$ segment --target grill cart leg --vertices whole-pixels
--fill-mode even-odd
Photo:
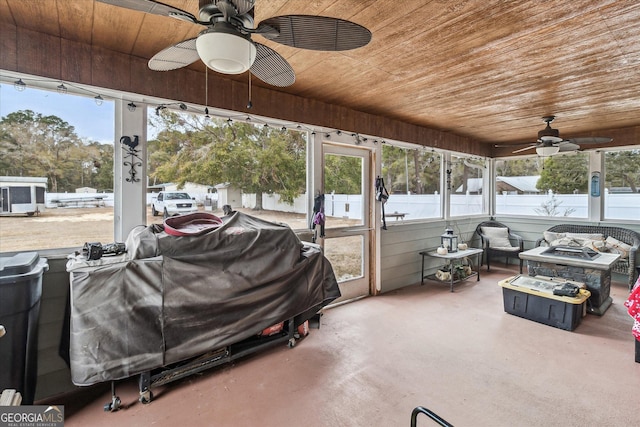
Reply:
[[[121,403],[120,397],[116,396],[115,389],[115,381],[111,381],[111,385],[112,397],[111,402],[105,404],[103,408],[105,412],[114,412],[118,410],[121,404]]]
[[[151,375],[150,370],[141,374],[139,380],[139,391],[140,395],[138,400],[143,404],[147,404],[151,402],[153,398],[153,394],[150,390],[151,380]]]

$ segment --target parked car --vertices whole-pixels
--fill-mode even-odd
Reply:
[[[161,191],[152,203],[152,216],[158,216],[161,212],[165,218],[171,216],[178,214],[182,214],[195,212],[198,210],[196,201],[187,192],[173,191]]]

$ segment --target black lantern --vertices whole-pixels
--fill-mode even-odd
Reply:
[[[441,235],[441,246],[447,249],[449,253],[457,252],[458,248],[458,236],[453,234],[453,228],[447,227],[444,234]]]

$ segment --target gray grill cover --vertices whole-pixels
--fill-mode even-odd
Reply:
[[[341,295],[330,263],[317,246],[302,243],[288,226],[269,222],[237,212],[219,228],[199,236],[177,237],[165,233],[161,226],[138,227],[131,232],[126,242],[128,253],[89,262],[82,256],[70,257],[67,268],[71,275],[71,307],[70,362],[73,383],[81,386],[124,378],[190,358],[240,341],[256,334],[265,328],[294,317],[299,324]]]

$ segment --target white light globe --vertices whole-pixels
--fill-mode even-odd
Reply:
[[[248,71],[255,60],[256,54],[256,47],[252,41],[233,32],[219,31],[218,27],[213,30],[208,30],[200,34],[196,41],[196,49],[201,59],[207,66],[215,71],[225,74],[240,74]]]

